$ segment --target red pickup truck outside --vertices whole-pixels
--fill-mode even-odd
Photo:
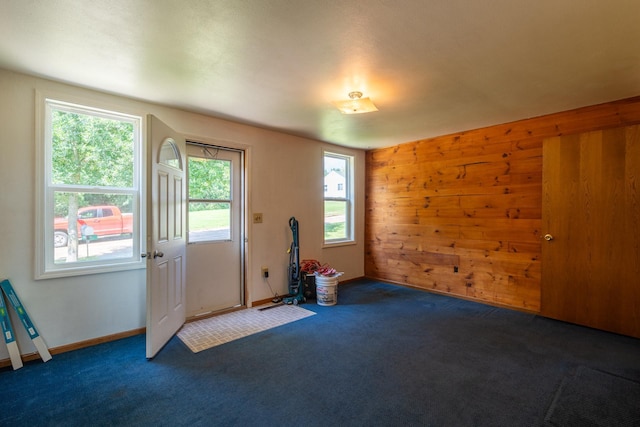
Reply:
[[[133,233],[133,218],[131,213],[122,213],[118,207],[114,206],[89,206],[78,209],[78,237],[82,239],[82,230],[89,230],[93,232],[85,233],[101,237]],[[54,247],[62,247],[68,244],[68,218],[54,218]]]

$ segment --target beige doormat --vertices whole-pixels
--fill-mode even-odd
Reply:
[[[184,325],[177,335],[191,351],[195,353],[244,337],[269,329],[289,323],[311,316],[316,313],[294,305],[283,305],[263,310],[256,308],[251,308],[188,323]]]

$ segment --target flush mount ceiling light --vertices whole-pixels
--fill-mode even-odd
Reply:
[[[362,92],[357,91],[353,91],[348,94],[350,99],[342,101],[333,101],[333,104],[344,114],[358,114],[379,111],[376,107],[370,99],[371,98],[362,98]]]

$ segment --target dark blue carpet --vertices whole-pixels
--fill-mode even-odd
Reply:
[[[640,426],[640,384],[617,376],[584,367],[580,367],[574,375],[567,376],[560,387],[546,418],[546,425],[553,426],[572,426],[579,427],[603,425],[614,425],[620,427],[627,427]]]
[[[0,425],[110,426],[115,425],[152,426],[201,425],[242,426],[541,426],[565,377],[584,367],[640,382],[640,340],[602,332],[522,313],[367,280],[340,286],[337,306],[324,307],[309,303],[303,306],[317,315],[195,354],[175,337],[152,362],[145,359],[144,335],[54,356],[50,363],[32,362],[16,372],[9,369],[0,371]]]

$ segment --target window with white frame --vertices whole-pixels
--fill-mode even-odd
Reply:
[[[37,205],[38,209],[36,233],[37,261],[37,278],[43,278],[111,271],[141,267],[140,251],[141,173],[141,117],[48,99],[42,99],[39,124],[42,128],[38,162],[40,171]]]
[[[345,243],[354,241],[353,230],[353,168],[354,160],[353,156],[325,151],[323,156],[324,176],[324,243],[328,245]]]
[[[188,156],[188,233],[189,243],[231,240],[232,196],[232,164],[230,160],[217,158],[218,149],[189,144],[187,148]]]

